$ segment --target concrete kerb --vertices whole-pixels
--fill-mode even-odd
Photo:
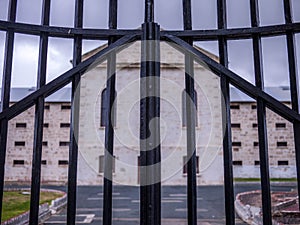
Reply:
[[[241,196],[245,194],[245,192],[244,193],[237,194],[235,202],[235,210],[238,216],[245,222],[252,225],[258,225],[262,224],[258,219],[260,216],[261,210],[260,208],[248,205],[244,205],[241,200]],[[250,192],[246,192],[247,193],[256,193],[259,191],[252,191]]]
[[[258,191],[252,191],[240,193],[236,196],[235,205],[235,210],[237,214],[242,220],[248,224],[253,225],[263,225],[263,220],[262,215],[261,208],[253,205],[249,205],[252,203],[247,204],[247,203],[242,201],[242,197],[244,196],[251,195],[256,195],[261,193],[259,189]],[[288,214],[289,212],[290,211],[285,211],[284,209],[298,202],[298,196],[297,198],[287,199],[285,201],[277,203],[277,204],[272,206],[272,209],[273,213],[280,215],[279,216],[283,214],[284,213]],[[272,221],[272,225],[281,225],[284,223],[279,222],[279,220],[274,218]],[[289,218],[285,219],[289,221]],[[296,223],[291,223],[294,224]]]
[[[55,190],[47,189],[41,189],[42,192],[50,192],[61,193],[64,195],[63,196],[52,201],[50,206],[46,203],[39,206],[39,222],[41,222],[45,220],[66,206],[67,200],[67,194],[64,192]],[[2,223],[2,225],[25,225],[29,224],[29,211],[10,219]],[[30,191],[30,189],[29,189],[7,188],[9,189],[5,189],[5,191],[24,191],[22,192]]]

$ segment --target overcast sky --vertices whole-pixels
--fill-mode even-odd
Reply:
[[[36,79],[38,55],[38,48],[39,38],[27,35],[16,35],[14,51],[12,87],[31,87],[36,85]],[[264,38],[262,42],[263,46],[263,55],[265,82],[266,86],[288,85],[288,64],[286,56],[286,41],[284,36],[280,37]],[[49,81],[71,68],[70,60],[72,57],[72,51],[73,41],[66,39],[50,38],[49,44],[47,77]],[[229,41],[229,64],[231,69],[250,81],[254,82],[252,51],[252,40]],[[182,29],[181,0],[155,0],[155,10],[156,21],[160,24],[163,29]],[[192,0],[193,8],[193,29],[213,29],[217,27],[216,4],[216,0]],[[144,0],[119,0],[119,11],[118,24],[119,28],[135,28],[140,27],[143,20],[143,6]],[[84,27],[89,28],[107,28],[108,6],[108,0],[84,0]],[[51,25],[73,27],[74,5],[75,0],[52,0],[51,7]],[[250,27],[249,0],[228,0],[228,27]],[[280,24],[284,23],[283,5],[283,0],[259,0],[261,25]],[[42,0],[18,0],[17,21],[19,22],[39,24],[41,16],[41,4]],[[218,55],[217,42],[198,42],[197,44]],[[5,33],[0,31],[0,71],[3,72],[3,56],[5,37]],[[8,0],[0,0],[0,20],[6,20],[7,16]],[[292,0],[294,20],[300,22],[300,0]],[[96,41],[84,41],[83,46],[83,51],[86,52],[102,44],[104,42]],[[297,54],[300,60],[300,35],[296,35]],[[298,70],[300,75],[300,70],[298,65]]]

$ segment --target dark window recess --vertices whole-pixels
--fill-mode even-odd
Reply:
[[[105,106],[106,99],[108,96],[107,90],[106,88],[102,91],[101,98],[101,106],[100,125],[101,127],[105,127],[107,122],[108,115],[108,109],[106,105]],[[113,107],[112,111],[113,110],[112,116],[113,117],[109,116],[109,119],[112,119],[112,123],[115,128],[116,124],[116,108],[115,106],[117,105],[116,103],[112,105],[115,107]],[[117,97],[117,93],[115,90],[115,98]],[[116,99],[115,101],[117,101]]]
[[[23,160],[13,160],[13,165],[24,165],[25,163],[25,161]]]
[[[58,163],[58,165],[68,165],[68,160],[59,160]]]
[[[240,105],[237,105],[233,104],[235,105],[230,105],[230,109],[240,109]]]
[[[192,113],[188,112],[187,114],[187,110],[186,106],[187,102],[186,100],[188,95],[185,89],[182,93],[182,126],[185,127],[187,126],[186,114],[190,115]],[[197,93],[195,89],[194,92],[194,97],[195,99],[194,100],[196,113],[195,111],[195,125],[198,126],[198,122],[197,109],[198,105],[197,107]],[[191,101],[191,98],[187,98],[190,99]]]
[[[257,123],[253,123],[252,126],[253,128],[257,128],[258,126],[258,124]]]
[[[243,164],[243,162],[239,160],[235,161],[234,161],[231,163],[235,166],[242,166]]]
[[[15,144],[15,146],[25,146],[25,141],[16,141]]]
[[[49,123],[44,123],[43,127],[44,125],[44,128],[48,128],[49,127]]]
[[[239,147],[241,147],[242,143],[241,145],[241,142],[232,142],[232,146]]]
[[[50,109],[50,105],[45,105],[44,108],[45,110],[49,110]]]
[[[99,156],[99,173],[104,173],[104,155],[100,155],[102,156]],[[114,174],[115,170],[115,156],[113,157],[112,166],[112,171]]]
[[[251,109],[257,109],[257,105],[251,105]]]
[[[27,126],[27,124],[25,123],[16,123],[16,128],[26,128]]]
[[[289,165],[289,162],[286,160],[280,160],[282,161],[278,161],[278,166],[282,166]]]
[[[43,165],[47,165],[47,160],[42,160],[41,163]]]
[[[257,142],[253,142],[253,146],[255,147],[259,146],[259,143]]]
[[[255,162],[254,160],[254,165],[259,166],[260,165],[260,161],[256,160]]]
[[[183,169],[183,174],[187,174],[187,165],[188,161],[187,156],[184,156],[183,159],[183,166],[184,164]],[[199,170],[199,156],[196,156],[196,172],[198,175],[200,171]]]
[[[287,142],[277,142],[277,147],[287,147]]]
[[[276,123],[276,128],[286,128],[286,123]]]
[[[70,127],[70,123],[61,123],[60,126],[62,128],[69,128]]]
[[[69,146],[70,142],[65,142],[61,141],[60,143],[59,141],[59,146]]]
[[[232,123],[231,126],[233,128],[240,128],[241,126],[241,124],[239,123]]]
[[[62,105],[61,108],[61,110],[67,110],[71,109],[71,105]]]
[[[47,141],[43,141],[42,145],[44,146],[48,146],[48,142]]]
[[[238,152],[239,150],[239,148],[233,148],[233,151]]]

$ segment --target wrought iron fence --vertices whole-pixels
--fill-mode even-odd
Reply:
[[[75,20],[74,27],[61,27],[49,26],[50,10],[50,0],[43,0],[41,24],[37,25],[16,22],[17,0],[9,0],[8,19],[0,22],[0,30],[6,32],[5,51],[1,100],[0,127],[0,212],[1,214],[4,184],[4,174],[8,126],[8,121],[35,105],[34,143],[33,148],[30,212],[30,224],[38,224],[38,218],[40,185],[44,108],[45,98],[63,87],[68,83],[72,83],[72,101],[69,158],[68,185],[67,224],[75,224],[76,212],[76,201],[78,146],[76,142],[76,130],[78,130],[79,100],[74,97],[76,88],[80,81],[81,76],[92,63],[108,61],[108,74],[113,74],[107,81],[107,92],[106,105],[110,116],[115,96],[116,48],[137,40],[167,40],[177,45],[179,51],[185,53],[185,64],[188,71],[185,76],[185,88],[189,96],[194,100],[194,84],[193,73],[190,69],[193,62],[205,62],[211,70],[221,78],[221,88],[224,99],[223,108],[225,112],[222,119],[225,121],[223,146],[224,164],[224,180],[226,224],[235,224],[234,197],[230,111],[230,99],[229,84],[233,85],[257,101],[257,109],[262,199],[263,220],[264,224],[272,224],[270,186],[266,124],[266,108],[270,109],[284,118],[293,123],[297,171],[297,177],[300,177],[300,124],[297,67],[296,63],[295,34],[300,32],[300,23],[293,23],[292,14],[291,0],[283,0],[284,6],[285,24],[270,26],[259,26],[258,0],[250,0],[251,22],[251,27],[227,29],[226,0],[217,0],[217,8],[218,28],[211,30],[192,30],[191,0],[183,0],[183,7],[184,29],[175,31],[160,30],[158,23],[154,23],[154,0],[145,0],[145,18],[141,29],[132,30],[126,29],[118,29],[117,23],[118,7],[118,0],[109,0],[109,29],[83,29],[83,0],[75,0]],[[264,92],[261,38],[271,36],[285,36],[287,45],[292,106],[292,110],[265,92]],[[34,35],[40,37],[37,85],[37,90],[12,106],[9,105],[10,97],[14,39],[16,33]],[[58,37],[74,39],[73,56],[73,68],[46,84],[47,53],[49,37]],[[187,117],[187,151],[192,154],[187,166],[187,179],[188,225],[197,225],[197,209],[195,137],[195,119],[192,102],[187,101],[187,109],[191,116]],[[255,85],[248,82],[237,74],[228,69],[228,40],[239,40],[242,39],[252,39],[255,74]],[[141,185],[140,198],[140,223],[144,225],[157,225],[161,223],[161,184],[159,182],[149,185]],[[154,54],[157,60],[141,62],[141,77],[148,77],[150,84],[141,84],[141,95],[151,92],[150,85],[156,85],[155,93],[159,96],[159,84],[154,81],[160,74],[159,51],[159,44],[153,46],[142,44],[142,55]],[[140,139],[145,139],[150,135],[147,128],[149,121],[160,114],[160,99],[156,97],[149,97],[141,100],[140,107],[141,114],[140,123]],[[220,64],[214,61],[193,47],[193,41],[210,40],[218,41]],[[107,225],[112,223],[112,180],[104,178],[103,220],[103,224]],[[108,40],[108,46],[82,63],[82,40]],[[151,150],[145,141],[141,146],[141,166],[152,165],[160,161],[160,145]],[[105,132],[105,147],[109,153],[113,154],[113,124],[109,119]],[[148,179],[152,176],[159,176],[160,168],[141,170],[141,179]],[[111,177],[112,171],[110,157],[105,156],[106,166],[104,171],[105,177]],[[160,137],[159,133],[160,125],[156,122],[155,127],[156,134],[150,142],[159,142]],[[298,179],[298,190],[300,190],[300,179]]]

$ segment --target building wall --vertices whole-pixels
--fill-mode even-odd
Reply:
[[[62,109],[62,106],[70,106],[70,103],[46,103],[47,106],[45,110],[44,129],[43,128],[44,135],[43,142],[42,157],[43,163],[41,173],[41,177],[42,183],[56,183],[54,184],[65,183],[67,180],[67,170],[69,134],[69,128],[65,126],[69,125],[70,113],[70,109]],[[34,116],[35,112],[34,107],[32,107],[9,122],[8,135],[7,149],[5,169],[5,182],[11,182],[15,181],[28,183],[31,179],[31,169],[34,129]],[[17,147],[15,142],[24,142],[22,143],[17,143]],[[65,124],[63,128],[61,124]]]
[[[137,43],[117,56],[118,64],[116,89],[117,95],[117,107],[114,145],[115,171],[113,178],[114,182],[121,184],[139,185],[139,178],[138,158],[139,154],[139,88],[140,78],[139,58],[140,54],[137,50],[141,46]],[[182,123],[182,94],[184,90],[184,55],[173,50],[166,44],[161,44],[161,62],[162,66],[161,73],[161,127],[162,179],[163,183],[171,185],[186,183],[186,174],[183,174],[184,160],[186,153],[186,128]],[[221,94],[219,88],[219,78],[202,66],[195,64],[195,88],[197,92],[198,118],[198,125],[196,129],[196,136],[197,146],[196,153],[199,158],[198,178],[198,184],[218,184],[223,182],[223,173],[218,172],[224,167],[222,163]],[[101,94],[105,88],[106,76],[106,65],[102,64],[91,70],[83,76],[81,81],[80,96],[81,104],[79,142],[80,155],[89,169],[84,172],[78,174],[78,180],[80,184],[102,184],[103,173],[99,172],[100,156],[104,156],[104,127],[100,127],[100,110]],[[93,177],[98,179],[91,179]]]
[[[233,145],[234,175],[237,177],[260,177],[259,168],[259,154],[258,137],[256,104],[251,102],[236,102],[231,104],[232,128]],[[292,124],[268,109],[266,110],[267,120],[268,150],[269,154],[270,176],[276,178],[296,177],[295,157],[295,153],[293,133],[293,129]],[[286,103],[286,105],[290,107],[290,104]],[[239,108],[235,107],[233,106],[238,106]]]
[[[139,155],[139,79],[140,43],[136,44],[117,55],[117,80],[116,84],[117,100],[116,119],[114,141],[114,159],[115,163],[113,179],[117,184],[139,185],[138,159]],[[187,182],[184,170],[186,151],[186,127],[182,124],[183,106],[182,94],[184,90],[184,55],[175,51],[165,43],[161,45],[161,128],[162,178],[163,184],[172,185],[183,185]],[[202,65],[195,64],[195,88],[197,92],[197,109],[198,122],[196,130],[198,173],[197,184],[223,184],[222,120],[221,97],[219,78],[213,74]],[[84,75],[76,94],[80,99],[80,114],[78,140],[79,147],[78,180],[78,185],[98,185],[103,183],[103,164],[105,128],[100,124],[101,110],[101,94],[105,88],[107,76],[106,63],[93,67]],[[69,129],[70,108],[61,106],[70,106],[70,102],[62,102],[58,103],[48,102],[49,109],[45,109],[45,123],[49,126],[44,128],[44,144],[43,148],[42,183],[62,184],[67,182]],[[257,127],[255,103],[251,102],[232,102],[231,112],[232,120],[233,164],[235,177],[259,177],[259,157]],[[5,182],[30,182],[34,123],[34,106],[9,122],[8,143],[5,172]],[[292,125],[269,110],[267,110],[269,157],[271,177],[296,177],[295,166],[295,154],[293,138]]]

